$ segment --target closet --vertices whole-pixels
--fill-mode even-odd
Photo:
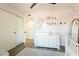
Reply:
[[[18,17],[15,15],[3,10],[0,10],[0,48],[2,49],[9,50],[13,48],[23,42],[24,38],[23,35],[24,37],[24,32],[23,23],[23,19],[22,19],[19,17]]]

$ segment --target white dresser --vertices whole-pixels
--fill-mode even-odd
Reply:
[[[55,34],[51,34],[50,32],[50,34],[47,32],[37,32],[36,34],[35,32],[34,39],[35,47],[39,46],[40,47],[55,48],[61,49],[60,48],[60,36],[59,35],[54,33]]]

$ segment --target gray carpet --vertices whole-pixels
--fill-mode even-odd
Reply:
[[[31,48],[25,48],[15,56],[64,56],[64,52],[54,51],[50,51],[41,49]]]
[[[54,48],[53,48],[41,47],[38,46],[33,48],[44,50],[52,51],[61,52],[65,52],[65,47],[64,46],[60,46],[60,49]]]

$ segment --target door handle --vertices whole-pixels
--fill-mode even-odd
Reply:
[[[16,34],[16,32],[13,33]]]
[[[26,33],[28,32],[23,32]]]

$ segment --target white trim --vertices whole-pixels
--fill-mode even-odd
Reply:
[[[24,18],[14,13],[2,8],[0,8],[0,10],[4,11],[11,14],[16,16],[24,20]]]

